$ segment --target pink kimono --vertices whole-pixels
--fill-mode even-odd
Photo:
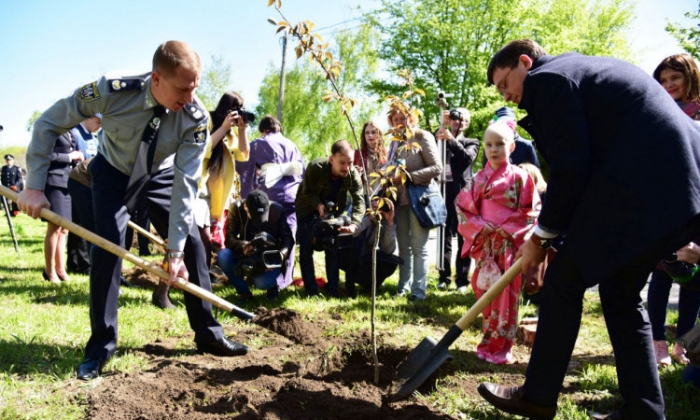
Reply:
[[[461,252],[462,256],[470,255],[476,262],[476,266],[471,283],[478,300],[488,288],[482,289],[476,284],[480,271],[486,264],[488,253],[492,254],[493,259],[502,274],[513,264],[516,252],[529,237],[536,223],[540,207],[540,200],[533,181],[526,171],[510,163],[501,165],[495,172],[489,164],[475,175],[471,188],[465,188],[458,195],[455,201],[459,220],[458,231],[464,238],[464,244]],[[482,311],[484,338],[477,348],[477,357],[498,364],[507,363],[512,360],[511,350],[516,333],[518,318],[519,297],[522,279],[520,274]],[[482,234],[482,229],[488,224],[502,228],[509,236],[508,240],[495,232],[488,235]]]

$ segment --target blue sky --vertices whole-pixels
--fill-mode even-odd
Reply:
[[[58,99],[69,94],[79,86],[96,79],[106,72],[118,70],[149,71],[152,55],[157,45],[170,38],[188,41],[198,52],[206,68],[212,56],[223,57],[232,69],[232,88],[242,93],[249,107],[255,106],[259,86],[269,65],[279,67],[281,60],[281,47],[273,26],[266,21],[269,16],[279,20],[276,10],[267,7],[267,0],[206,0],[202,1],[164,0],[126,0],[116,1],[94,0],[3,0],[0,4],[0,90],[3,99],[0,103],[0,124],[5,128],[0,134],[0,147],[26,144],[30,138],[24,127],[34,110],[43,111]],[[637,64],[650,73],[662,58],[681,51],[675,42],[663,29],[668,20],[686,23],[683,13],[698,9],[698,0],[638,0],[636,10],[637,17],[629,33]],[[331,38],[333,30],[357,26],[358,6],[367,11],[377,6],[378,0],[283,0],[282,11],[290,21],[312,20],[325,38]],[[295,58],[288,52],[288,62]]]

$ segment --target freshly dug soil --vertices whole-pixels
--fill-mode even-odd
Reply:
[[[88,391],[87,418],[122,420],[186,419],[190,420],[209,419],[447,419],[451,417],[414,399],[389,403],[397,367],[413,348],[397,348],[378,343],[379,383],[374,385],[374,367],[369,334],[364,332],[342,337],[324,337],[325,327],[334,320],[310,321],[294,311],[283,308],[268,311],[262,307],[255,311],[257,316],[253,323],[240,323],[233,327],[236,341],[260,343],[245,356],[230,358],[218,357],[176,347],[177,343],[158,342],[133,351],[148,360],[147,368],[133,373],[103,372],[103,377],[93,382],[94,388]],[[428,380],[418,391],[430,393],[432,380]],[[475,391],[478,376],[474,374],[474,383],[463,385]],[[441,366],[437,374],[446,375]]]

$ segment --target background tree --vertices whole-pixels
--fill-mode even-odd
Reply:
[[[43,113],[42,111],[36,110],[35,110],[30,117],[27,122],[26,128],[28,132],[32,132],[34,124]]]
[[[695,59],[700,60],[700,1],[698,7],[698,11],[694,13],[690,12],[685,13],[685,17],[696,21],[699,23],[693,27],[683,27],[678,23],[668,23],[665,29],[669,34],[676,38],[682,48],[695,58]]]
[[[623,35],[631,20],[633,4],[627,0],[535,0],[528,2],[505,0],[497,2],[486,0],[382,0],[380,11],[366,15],[366,21],[382,33],[379,55],[387,64],[391,73],[407,68],[413,73],[415,83],[425,89],[426,98],[422,108],[424,113],[423,126],[432,132],[439,127],[438,108],[434,105],[439,91],[455,94],[449,101],[451,107],[464,106],[472,112],[472,121],[468,135],[480,138],[495,109],[504,105],[503,100],[492,87],[487,86],[486,69],[493,54],[510,40],[527,37],[535,39],[551,54],[574,51],[590,55],[602,55],[626,58],[630,56],[628,44]],[[372,91],[382,96],[401,92],[400,79],[390,80],[374,80],[370,86]]]
[[[328,155],[331,144],[341,138],[353,142],[353,135],[344,115],[340,111],[341,103],[334,101],[323,103],[329,89],[326,77],[316,64],[305,57],[296,62],[286,75],[283,111],[284,118],[283,129],[285,136],[294,141],[308,160]],[[378,34],[371,26],[364,25],[355,31],[341,31],[334,37],[335,45],[331,50],[335,59],[342,63],[342,69],[337,80],[339,87],[347,96],[358,100],[358,105],[349,111],[352,119],[357,122],[359,131],[364,121],[379,114],[380,110],[379,98],[374,95],[368,95],[366,81],[376,77],[378,67],[377,46]],[[270,66],[259,91],[259,103],[256,109],[256,114],[261,116],[267,114],[276,115],[279,90],[279,69]]]
[[[202,101],[206,110],[214,110],[222,95],[227,91],[232,90],[231,85],[231,77],[232,73],[230,65],[225,62],[223,57],[211,56],[212,62],[210,66],[205,69],[201,78],[200,85],[197,90],[197,95]]]

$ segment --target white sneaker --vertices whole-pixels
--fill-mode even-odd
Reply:
[[[398,291],[396,295],[396,297],[403,297],[407,295],[408,293],[405,289],[401,289],[403,290]]]
[[[467,293],[468,286],[461,286],[456,289],[458,293],[465,294]]]
[[[442,282],[439,282],[438,287],[437,285],[438,290],[447,290],[448,286],[448,283],[444,281],[440,281]]]
[[[664,340],[654,340],[653,344],[654,346],[654,351],[656,362],[658,366],[669,366],[673,363],[669,354],[667,342]]]

